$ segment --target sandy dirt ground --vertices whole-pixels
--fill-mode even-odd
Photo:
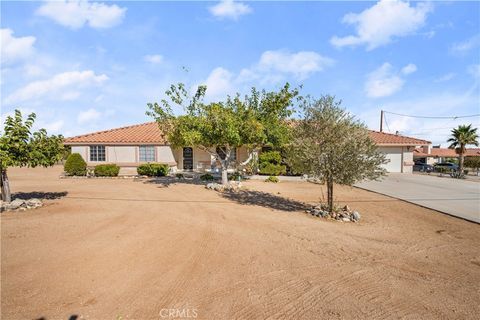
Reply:
[[[309,216],[302,211],[302,202],[317,202],[325,188],[304,182],[282,182],[276,185],[254,180],[244,184],[248,190],[235,194],[220,194],[198,185],[186,183],[166,184],[127,180],[59,179],[60,167],[45,169],[10,169],[11,184],[14,192],[36,192],[38,196],[50,198],[45,207],[20,213],[1,213],[1,319],[171,319],[175,318],[202,319],[476,319],[480,313],[480,226],[381,195],[353,188],[336,187],[336,200],[360,211],[363,219],[358,224],[327,221]]]

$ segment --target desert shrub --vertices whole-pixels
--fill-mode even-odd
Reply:
[[[94,171],[94,175],[98,177],[113,177],[118,176],[120,168],[118,165],[114,164],[103,164],[95,166]]]
[[[139,175],[143,175],[152,177],[165,176],[167,175],[169,171],[169,167],[167,164],[163,164],[147,163],[148,164],[143,164],[137,167],[137,172]]]
[[[87,171],[87,165],[85,161],[81,156],[79,153],[73,153],[68,156],[64,166],[64,170],[68,176],[85,176]]]
[[[266,151],[268,152],[264,152],[259,155],[259,159],[260,165],[265,163],[280,164],[282,160],[282,159],[281,155],[279,151]]]
[[[205,181],[213,181],[214,179],[214,178],[211,174],[207,173],[204,174],[200,176],[200,180]]]
[[[279,181],[278,177],[274,176],[269,176],[266,180],[265,178],[265,182],[267,182],[278,183]]]
[[[287,173],[286,172],[286,166],[281,164],[282,159],[281,155],[279,151],[268,151],[260,154],[259,159],[259,168],[260,174],[270,175],[275,176]]]
[[[260,173],[262,174],[274,176],[281,175],[286,173],[286,167],[285,165],[270,163],[264,163],[260,165]]]
[[[465,167],[473,169],[477,169],[477,172],[480,167],[480,156],[468,156],[470,157],[465,157],[464,164]]]

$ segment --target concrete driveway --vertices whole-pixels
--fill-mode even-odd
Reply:
[[[418,174],[397,174],[391,173],[381,181],[373,181],[363,182],[356,185],[358,187],[400,199],[452,215],[476,222],[480,224],[480,182],[454,179],[450,178],[424,175]]]

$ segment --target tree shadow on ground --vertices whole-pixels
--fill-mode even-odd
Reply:
[[[225,192],[221,193],[222,197],[240,204],[247,205],[255,205],[273,209],[278,210],[291,212],[292,211],[296,211],[305,210],[308,206],[304,203],[290,199],[281,197],[265,192],[249,190],[241,190],[239,191]]]
[[[45,200],[48,200],[59,199],[63,197],[67,196],[68,192],[67,191],[59,192],[39,192],[36,191],[32,192],[19,192],[12,194],[12,199],[19,199],[26,200],[34,198]]]
[[[79,316],[75,314],[73,315],[72,315],[67,319],[70,320],[78,320],[78,318]],[[36,319],[34,320],[47,320],[47,318],[43,317],[41,317]]]
[[[192,178],[179,178],[181,179],[174,177],[160,177],[156,178],[153,178],[139,179],[136,181],[141,181],[145,184],[155,184],[160,185],[158,186],[162,188],[166,188],[171,185],[180,184],[201,185],[205,185],[210,182],[219,182],[217,181],[203,181],[196,177]]]

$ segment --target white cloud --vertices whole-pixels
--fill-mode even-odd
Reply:
[[[217,67],[210,73],[206,80],[201,83],[207,86],[206,98],[211,100],[217,98],[221,98],[221,99],[225,98],[225,95],[233,93],[233,87],[232,83],[233,79],[233,74],[229,71],[221,67]],[[196,86],[194,89],[196,90]]]
[[[439,77],[440,78],[435,79],[434,82],[444,82],[448,81],[452,79],[456,76],[456,74],[452,72],[453,73],[448,73]]]
[[[1,64],[9,64],[21,60],[28,58],[34,51],[33,45],[37,39],[33,36],[19,37],[13,37],[13,30],[9,29],[0,29],[1,47]]]
[[[61,132],[60,131],[64,126],[65,122],[62,120],[55,120],[57,121],[47,122],[43,122],[38,125],[40,127],[46,129],[46,131],[50,134],[57,133]]]
[[[307,78],[313,73],[321,71],[326,67],[333,65],[333,60],[322,56],[315,52],[309,51],[302,51],[295,53],[290,53],[286,51],[267,51],[262,54],[258,67],[261,71],[276,72],[290,74],[300,80]]]
[[[467,70],[470,75],[471,75],[475,78],[479,78],[480,80],[480,64],[476,64],[474,65],[470,65]]]
[[[216,17],[221,19],[226,18],[237,20],[240,16],[251,13],[252,11],[251,7],[243,3],[232,1],[234,0],[222,0],[217,4],[213,6],[209,7],[210,13]]]
[[[411,64],[409,64],[402,68],[401,72],[405,75],[408,75],[417,71],[417,68],[415,64],[409,63]]]
[[[39,15],[47,17],[59,24],[74,29],[78,29],[87,24],[93,28],[109,28],[120,24],[125,16],[126,8],[122,8],[114,4],[112,5],[107,5],[103,3],[91,2],[84,0],[65,0],[61,1],[46,2],[35,12]]]
[[[393,112],[412,115],[423,116],[432,115],[432,111],[436,116],[456,116],[476,113],[479,98],[478,93],[478,83],[474,83],[463,91],[452,91],[449,89],[433,92],[427,90],[417,95],[408,95],[410,96],[399,95],[397,100],[393,98],[381,102],[381,109]],[[387,113],[386,116],[387,121],[383,123],[383,127],[386,132],[394,133],[398,131],[402,134],[416,137],[432,141],[435,144],[446,144],[446,141],[451,133],[451,129],[461,124],[464,124],[465,118],[449,119],[423,119],[404,117]],[[369,128],[379,130],[379,124],[380,108],[376,108],[374,103],[369,102],[367,105],[359,106],[359,118],[366,122]],[[474,124],[478,126],[478,121],[472,120]]]
[[[144,61],[154,64],[159,64],[163,62],[163,56],[158,54],[154,54],[156,55],[145,55],[144,57]]]
[[[389,96],[399,91],[403,87],[405,80],[401,76],[401,74],[406,75],[410,74],[416,71],[416,66],[413,64],[409,64],[402,68],[400,72],[395,71],[392,65],[388,63],[385,63],[381,66],[375,70],[371,73],[367,75],[367,80],[365,84],[365,89],[367,96],[373,98],[377,98]]]
[[[462,42],[457,43],[453,44],[450,48],[450,51],[456,54],[464,54],[467,52],[480,46],[480,34],[478,34]]]
[[[34,81],[15,91],[6,98],[5,103],[16,103],[44,97],[59,100],[72,100],[77,98],[80,94],[79,89],[90,86],[100,85],[108,79],[108,78],[105,74],[97,75],[91,70],[79,71],[66,72],[58,74],[49,79],[45,80]]]
[[[392,71],[393,67],[388,63],[384,63],[381,67],[377,69],[368,75],[366,84],[365,85],[365,90],[368,97],[377,98],[382,97],[389,96],[400,90],[404,84],[404,80],[397,75]]]
[[[282,50],[266,51],[261,55],[259,62],[252,67],[241,71],[238,80],[241,82],[245,82],[257,80],[263,83],[275,83],[280,81],[287,77],[293,77],[298,80],[304,80],[314,73],[322,71],[326,68],[334,64],[334,60],[312,51],[301,51],[294,53]]]
[[[406,36],[415,32],[424,25],[428,14],[432,9],[431,3],[418,3],[414,8],[410,3],[397,0],[381,0],[373,6],[360,13],[350,13],[344,16],[342,22],[354,26],[357,34],[344,37],[339,37],[335,36],[331,38],[331,43],[336,47],[363,45],[367,45],[367,50],[371,50],[387,44],[391,42],[393,38]]]
[[[101,118],[102,114],[102,113],[93,108],[91,108],[87,110],[79,113],[77,117],[77,121],[79,124],[83,124],[96,121]]]
[[[289,78],[293,78],[299,81],[306,79],[314,73],[322,71],[326,68],[334,64],[334,60],[322,56],[316,52],[308,51],[301,51],[294,53],[282,50],[275,51],[265,51],[260,57],[259,61],[254,64],[249,68],[244,68],[237,74],[233,73],[225,68],[219,67],[213,69],[207,78],[199,84],[207,85],[206,99],[211,101],[218,98],[224,99],[226,95],[235,93],[245,88],[257,84],[264,85],[277,84]],[[193,86],[191,91],[196,90],[197,86]]]

